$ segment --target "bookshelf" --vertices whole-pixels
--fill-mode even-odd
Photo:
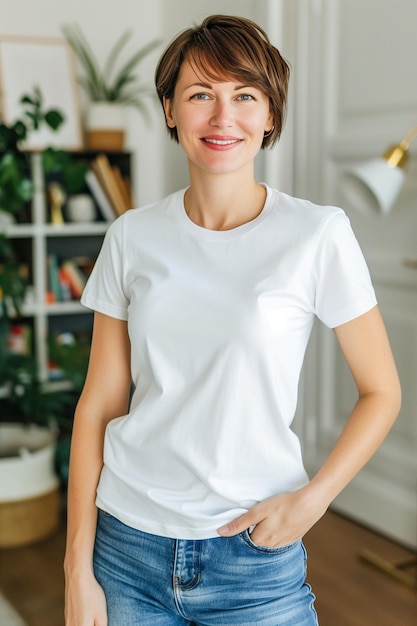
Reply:
[[[41,379],[46,382],[54,380],[49,351],[48,339],[51,335],[70,333],[75,336],[91,336],[93,314],[80,305],[78,294],[70,291],[62,298],[52,293],[51,278],[51,258],[60,270],[67,263],[74,263],[73,259],[87,259],[92,265],[100,249],[104,235],[113,219],[120,213],[121,209],[114,208],[114,216],[105,215],[99,205],[97,197],[86,182],[85,188],[80,192],[92,196],[96,212],[96,220],[89,222],[73,222],[65,221],[65,204],[64,208],[64,224],[51,224],[50,213],[50,202],[48,198],[48,180],[43,170],[41,153],[34,153],[30,155],[31,167],[31,176],[34,187],[34,193],[31,204],[22,214],[20,221],[0,228],[12,242],[19,260],[28,267],[30,285],[22,313],[24,318],[18,322],[30,328],[31,351],[35,355]],[[105,158],[107,165],[118,170],[120,178],[126,183],[130,180],[131,162],[131,153],[119,152],[102,154],[94,151],[71,153],[71,158],[85,161],[90,171],[97,158]],[[107,192],[103,189],[103,193],[108,201]]]

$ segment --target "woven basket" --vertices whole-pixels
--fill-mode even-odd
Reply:
[[[14,423],[1,423],[0,428],[0,547],[16,547],[37,541],[45,537],[58,526],[60,514],[60,502],[59,481],[54,469],[55,435],[50,429],[36,425],[25,425]]]
[[[59,488],[56,488],[49,492],[36,497],[8,502],[0,502],[0,548],[8,548],[21,546],[35,542],[44,538],[54,531],[58,527],[60,519],[60,497]]]

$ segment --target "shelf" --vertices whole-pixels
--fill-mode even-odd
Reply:
[[[58,225],[46,224],[43,228],[43,233],[48,237],[58,237],[81,236],[100,235],[104,235],[109,226],[109,222],[94,222],[92,223],[79,223]]]
[[[31,238],[39,234],[49,237],[62,237],[77,236],[104,235],[109,226],[110,222],[94,222],[92,223],[66,223],[62,225],[45,224],[41,226],[34,224],[16,224],[0,227],[0,233],[3,232],[10,238]]]
[[[0,233],[4,233],[7,237],[14,238],[30,238],[34,236],[38,231],[37,226],[32,224],[15,224],[9,225],[0,226]]]
[[[6,216],[0,223],[0,234],[11,240],[13,252],[18,263],[28,269],[28,280],[30,284],[22,307],[22,319],[12,321],[30,326],[33,353],[41,380],[47,381],[48,388],[64,390],[72,389],[68,380],[49,380],[50,348],[48,337],[61,333],[71,333],[75,336],[86,337],[87,342],[91,335],[93,323],[93,312],[80,304],[79,300],[64,300],[56,299],[51,303],[51,292],[55,292],[59,297],[69,295],[67,291],[59,289],[59,269],[65,262],[84,263],[83,269],[87,276],[99,252],[106,232],[115,218],[116,213],[111,202],[108,221],[100,218],[103,214],[98,201],[87,182],[81,193],[88,193],[96,204],[98,220],[93,222],[66,222],[62,224],[53,224],[49,222],[50,209],[47,192],[48,178],[44,176],[40,153],[34,153],[30,155],[31,165],[31,173],[34,190],[32,201],[25,206],[18,221]],[[108,155],[109,165],[119,170],[123,178],[130,179],[131,154],[127,152],[113,152]],[[80,151],[73,155],[77,159],[85,159],[90,165],[98,155],[98,151]],[[68,278],[65,283],[73,297],[80,293],[80,289],[71,289]],[[12,318],[14,310],[6,298],[5,303]],[[7,388],[0,386],[0,398],[7,395]],[[64,206],[63,215],[67,216]]]
[[[61,315],[83,313],[88,313],[89,311],[78,301],[70,301],[68,302],[59,302],[51,304],[45,305],[44,310],[49,315]]]

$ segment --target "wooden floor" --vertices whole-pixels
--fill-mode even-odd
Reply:
[[[393,579],[359,558],[360,551],[365,547],[384,557],[393,560],[415,555],[403,548],[332,512],[328,512],[324,517],[306,537],[305,542],[308,552],[308,578],[317,597],[316,606],[321,626],[417,626],[417,591]],[[61,529],[47,540],[28,547],[0,551],[0,589],[30,626],[63,626],[63,582],[62,565],[65,529],[63,524]],[[417,575],[415,568],[411,574]]]

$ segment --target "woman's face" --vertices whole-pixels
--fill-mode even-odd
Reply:
[[[181,66],[173,100],[164,100],[164,105],[168,126],[177,129],[179,141],[188,158],[191,172],[196,169],[213,174],[222,174],[234,172],[253,164],[253,160],[261,146],[265,132],[271,130],[273,124],[268,97],[256,87],[225,79],[214,81],[204,76],[204,72],[197,69],[186,59]]]

